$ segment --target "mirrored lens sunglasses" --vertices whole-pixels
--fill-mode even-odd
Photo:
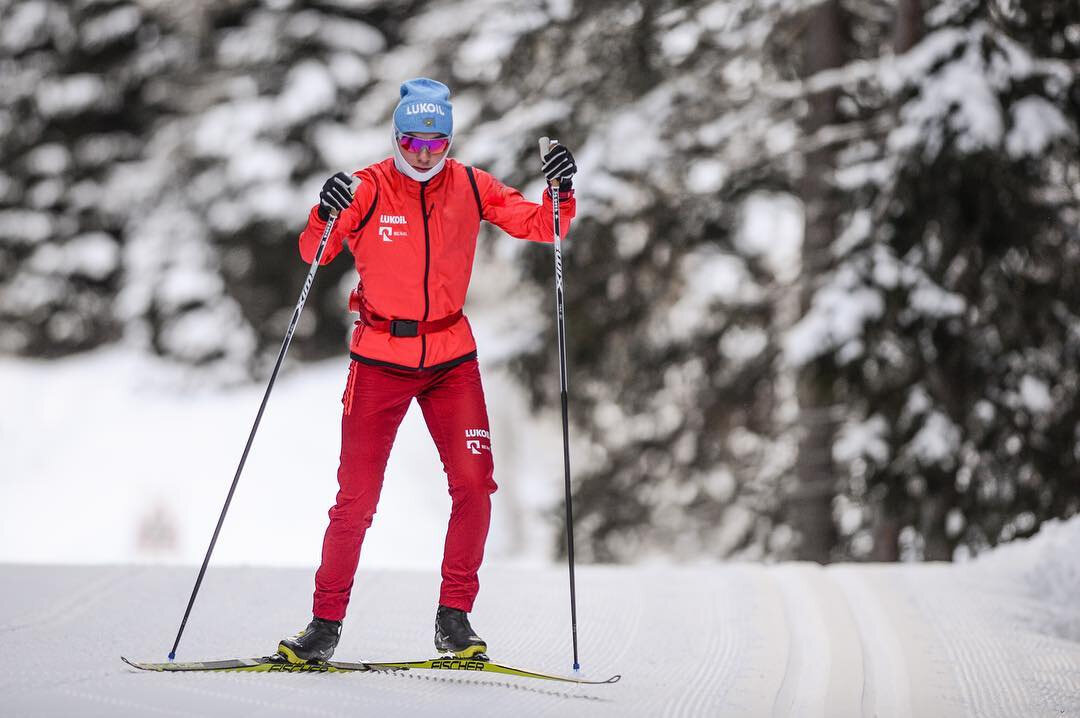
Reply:
[[[451,139],[447,137],[442,137],[427,139],[412,136],[405,134],[398,134],[398,142],[400,147],[404,150],[414,153],[419,153],[425,149],[432,154],[438,154],[444,151],[448,148]]]

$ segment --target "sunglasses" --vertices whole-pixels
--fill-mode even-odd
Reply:
[[[404,150],[414,153],[419,153],[426,149],[431,154],[438,154],[445,151],[448,147],[450,143],[450,138],[446,137],[427,139],[417,137],[405,134],[399,134],[397,140],[400,147]]]

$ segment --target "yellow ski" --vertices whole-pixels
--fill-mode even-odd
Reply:
[[[120,657],[127,664],[139,670],[165,672],[179,672],[200,671],[204,672],[225,671],[307,673],[366,672],[391,672],[413,670],[440,670],[482,672],[489,672],[526,678],[592,685],[608,684],[618,682],[622,675],[615,675],[605,680],[594,680],[529,671],[484,660],[455,658],[439,658],[417,661],[383,662],[343,662],[339,661],[304,663],[291,663],[277,655],[257,658],[193,662],[148,663],[134,661]]]

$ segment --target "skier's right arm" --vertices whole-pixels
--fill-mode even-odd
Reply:
[[[327,264],[340,253],[351,230],[360,224],[360,208],[371,204],[374,189],[372,183],[362,181],[360,175],[351,176],[338,172],[324,183],[320,196],[320,202],[310,210],[307,224],[299,238],[299,247],[301,256],[306,263],[313,260],[332,210],[339,213],[320,263]],[[354,195],[350,189],[350,183],[355,180],[359,182]]]

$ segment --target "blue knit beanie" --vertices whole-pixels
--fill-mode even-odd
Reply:
[[[449,100],[450,89],[441,82],[422,77],[405,81],[400,88],[401,98],[394,112],[394,124],[396,129],[403,133],[437,132],[451,137],[453,133],[452,104]]]

